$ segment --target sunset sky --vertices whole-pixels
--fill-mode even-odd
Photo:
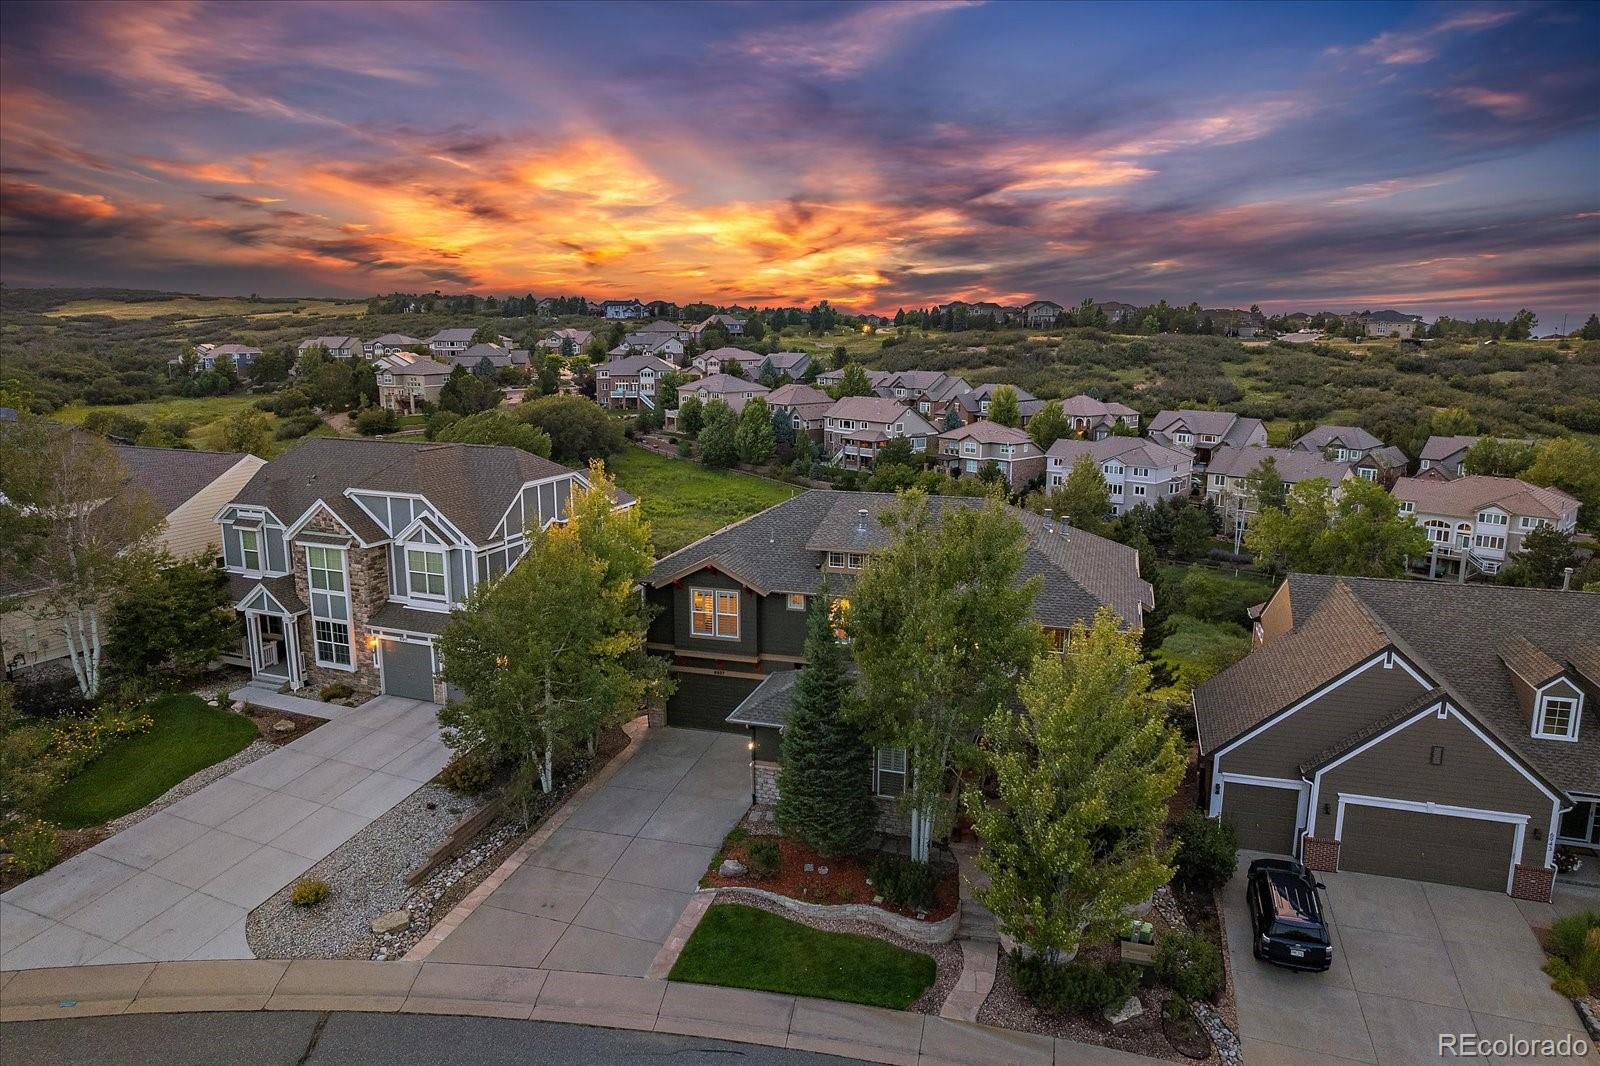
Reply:
[[[868,4],[20,3],[0,7],[0,276],[9,285],[111,285],[223,294],[354,295],[412,289],[777,304],[831,300],[850,309],[886,311],[951,299],[1168,300],[1275,310],[1377,308],[1499,317],[1532,306],[1545,331],[1600,304],[1600,4]]]

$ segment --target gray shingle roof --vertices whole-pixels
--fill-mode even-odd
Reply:
[[[793,706],[794,689],[800,674],[800,670],[783,670],[769,675],[742,701],[726,719],[729,723],[768,726],[783,726]]]
[[[1295,446],[1319,449],[1326,448],[1336,440],[1342,442],[1345,447],[1366,450],[1381,447],[1384,443],[1373,434],[1359,427],[1349,426],[1317,426],[1293,442]]]
[[[1181,467],[1191,462],[1190,454],[1166,447],[1145,438],[1110,436],[1098,441],[1088,441],[1065,438],[1055,441],[1047,452],[1050,457],[1064,459],[1069,467],[1083,455],[1089,455],[1097,464],[1115,458],[1127,464],[1160,467],[1172,466]]]
[[[1240,477],[1248,476],[1269,456],[1273,459],[1280,477],[1291,484],[1317,477],[1325,478],[1336,484],[1351,471],[1353,463],[1339,463],[1325,460],[1320,452],[1292,449],[1250,446],[1242,447],[1222,446],[1213,452],[1207,468],[1207,474]]]
[[[386,604],[370,617],[368,625],[375,628],[436,635],[442,633],[450,618],[449,613],[419,610],[391,602]]]
[[[229,574],[228,578],[230,595],[234,604],[240,603],[258,586],[265,586],[267,590],[284,608],[292,613],[300,613],[306,611],[307,607],[298,595],[293,574],[274,577],[255,578],[237,574]]]
[[[1428,438],[1420,453],[1419,459],[1434,461],[1442,461],[1461,451],[1469,449],[1482,438],[1476,435],[1433,435]]]
[[[184,449],[113,445],[112,449],[127,470],[132,483],[143,489],[163,514],[170,514],[212,483],[246,457],[243,453],[200,451]]]
[[[887,547],[891,537],[878,518],[896,502],[893,494],[810,490],[709,536],[659,560],[646,582],[656,587],[711,564],[764,593],[816,593],[821,581],[819,552],[830,548],[869,551]],[[1121,544],[1075,529],[1065,538],[1045,531],[1042,516],[1011,508],[1030,536],[1023,566],[1023,578],[1040,575],[1045,581],[1036,603],[1036,615],[1044,625],[1065,628],[1078,621],[1089,621],[1100,606],[1109,604],[1128,625],[1142,625],[1142,612],[1154,605],[1151,586],[1138,575],[1138,553]],[[960,497],[933,497],[928,502],[936,519],[949,508],[983,506],[983,501]],[[865,530],[860,530],[859,509],[868,511]],[[841,575],[829,574],[830,583],[841,586]]]

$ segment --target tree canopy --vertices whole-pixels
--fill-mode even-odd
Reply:
[[[1333,486],[1326,479],[1315,478],[1300,482],[1289,491],[1285,509],[1268,508],[1255,516],[1245,534],[1245,543],[1259,564],[1277,573],[1287,569],[1301,572],[1376,577],[1401,577],[1407,558],[1423,558],[1430,548],[1427,536],[1411,517],[1399,512],[1399,501],[1378,484],[1353,477],[1340,481],[1336,500]]]

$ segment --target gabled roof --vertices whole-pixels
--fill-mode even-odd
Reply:
[[[992,400],[994,391],[1002,387],[1008,387],[1014,390],[1019,401],[1019,408],[1023,404],[1037,399],[1034,395],[1019,386],[996,383],[985,383],[974,386],[969,390],[960,394],[959,402],[964,410],[975,414],[981,411],[981,403],[985,400]]]
[[[1064,413],[1071,417],[1093,418],[1113,416],[1118,417],[1138,415],[1134,409],[1118,402],[1105,402],[1084,394],[1080,394],[1061,400]]]
[[[857,420],[880,424],[892,424],[913,411],[907,405],[897,400],[873,396],[841,397],[828,412],[829,418]]]
[[[1292,484],[1312,478],[1320,477],[1336,483],[1348,474],[1354,464],[1325,460],[1320,452],[1303,450],[1254,446],[1243,447],[1223,446],[1214,450],[1207,468],[1208,474],[1244,477],[1254,471],[1264,459],[1271,457],[1281,478]]]
[[[818,552],[831,549],[869,551],[886,547],[891,539],[878,518],[896,502],[894,494],[811,490],[704,538],[658,561],[645,583],[659,587],[711,565],[764,592],[816,593],[821,581]],[[1139,576],[1137,553],[1123,545],[1073,528],[1066,537],[1046,528],[1041,516],[1009,507],[1029,535],[1022,577],[1041,576],[1045,581],[1036,603],[1036,614],[1044,625],[1063,627],[1090,619],[1101,605],[1110,605],[1128,624],[1142,625],[1142,612],[1154,606],[1150,585]],[[954,508],[984,506],[983,501],[962,497],[932,497],[928,505],[936,518]],[[833,589],[848,588],[849,575],[831,574],[827,577]],[[867,509],[867,521],[862,524],[858,512]]]
[[[298,347],[319,346],[332,350],[331,349],[354,345],[358,346],[362,343],[358,338],[351,336],[319,336],[303,340]]]
[[[1047,452],[1048,457],[1062,459],[1069,467],[1085,454],[1100,464],[1115,458],[1126,465],[1136,465],[1156,468],[1170,466],[1183,468],[1191,463],[1190,455],[1182,451],[1166,447],[1144,438],[1122,437],[1112,435],[1095,442],[1065,438],[1056,440]]]
[[[1173,410],[1161,410],[1149,425],[1149,432],[1171,433],[1178,431],[1181,426],[1197,436],[1204,435],[1221,437],[1228,432],[1239,419],[1234,412],[1185,409]]]
[[[604,370],[613,375],[635,375],[647,367],[662,373],[673,372],[678,368],[654,355],[640,354],[615,357],[595,367],[596,372]]]
[[[637,332],[646,333],[665,332],[670,333],[689,332],[688,328],[673,322],[662,319],[658,319],[638,328]]]
[[[1359,427],[1351,426],[1317,426],[1293,442],[1295,446],[1319,449],[1326,448],[1337,441],[1350,448],[1365,450],[1383,447],[1383,442],[1373,434]]]
[[[1032,438],[1024,429],[1002,426],[989,420],[981,420],[939,434],[940,439],[955,441],[969,439],[985,444],[997,444],[1024,445],[1032,443]]]
[[[423,343],[416,338],[401,334],[389,333],[376,338],[370,343],[391,346],[414,346]]]
[[[1417,513],[1465,517],[1473,515],[1481,508],[1493,505],[1514,515],[1557,519],[1578,505],[1579,501],[1559,489],[1533,485],[1519,479],[1474,474],[1446,481],[1424,478],[1402,478],[1394,486],[1393,493],[1397,498],[1412,502]]]
[[[704,353],[697,358],[704,360],[717,359],[719,362],[733,360],[743,364],[757,365],[767,358],[763,354],[731,346],[725,346]]]
[[[285,522],[292,523],[319,500],[361,539],[369,543],[387,539],[387,534],[345,493],[348,489],[422,495],[477,544],[486,544],[518,491],[527,482],[578,473],[515,447],[367,440],[348,438],[309,438],[260,469],[232,502],[266,507]]]
[[[702,391],[716,395],[739,394],[767,394],[770,390],[758,382],[719,373],[689,383],[680,387],[680,391],[695,393]]]
[[[1362,466],[1370,464],[1386,471],[1403,470],[1409,465],[1409,458],[1402,449],[1397,446],[1386,446],[1370,451],[1357,465]]]
[[[776,406],[791,406],[820,403],[831,405],[834,401],[826,392],[813,386],[797,383],[791,383],[780,386],[769,393],[766,398],[769,405]]]
[[[262,350],[256,347],[239,343],[230,342],[212,346],[207,354],[214,356],[227,355],[231,356],[241,354],[258,355],[262,354]]]
[[[111,445],[112,449],[127,471],[130,482],[142,489],[165,515],[169,515],[242,461],[251,458],[248,454],[169,448]]]
[[[766,726],[782,726],[786,721],[793,704],[794,688],[802,671],[796,670],[783,670],[768,675],[735,709],[726,720],[735,724]]]
[[[1482,439],[1479,435],[1434,435],[1429,437],[1422,449],[1419,459],[1440,462],[1462,451],[1469,449]]]

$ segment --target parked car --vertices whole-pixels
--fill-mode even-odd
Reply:
[[[1253,952],[1256,958],[1284,967],[1321,972],[1328,970],[1333,960],[1334,951],[1318,891],[1323,887],[1300,862],[1281,859],[1257,859],[1250,864],[1246,882],[1246,894],[1252,929]]]

